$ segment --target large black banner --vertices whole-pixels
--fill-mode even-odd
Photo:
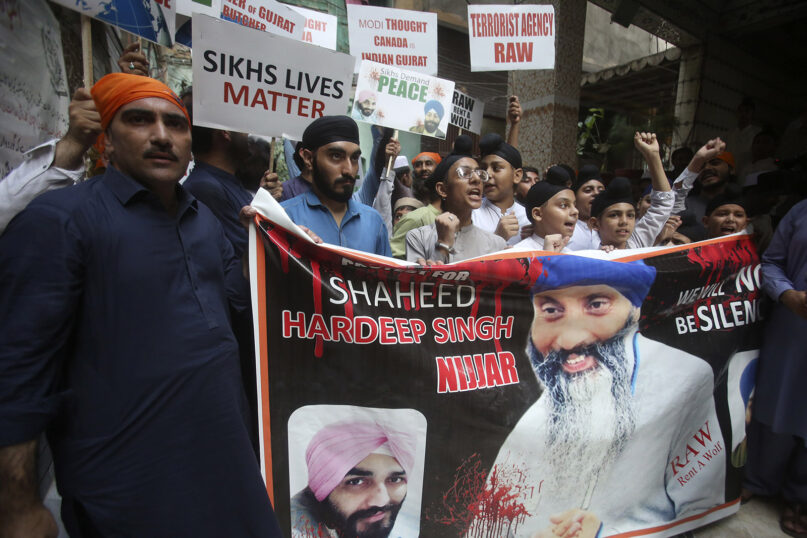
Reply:
[[[334,247],[315,245],[262,218],[251,247],[253,302],[255,308],[263,469],[279,520],[290,536],[516,537],[587,536],[671,536],[731,514],[738,508],[746,410],[751,394],[761,318],[758,257],[749,236],[737,236],[685,246],[589,257],[538,252],[505,252],[447,266],[421,267]]]

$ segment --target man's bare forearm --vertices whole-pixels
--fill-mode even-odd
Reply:
[[[37,440],[33,440],[15,445],[0,447],[0,521],[6,520],[6,516],[30,505],[41,503],[38,495],[36,461]]]
[[[52,515],[43,505],[38,495],[37,478],[37,440],[32,440],[27,442],[0,448],[0,538],[55,538],[58,534],[58,528]]]

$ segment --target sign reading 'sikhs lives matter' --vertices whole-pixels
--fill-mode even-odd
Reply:
[[[299,139],[310,121],[321,116],[343,114],[347,107],[354,60],[351,56],[312,45],[197,14],[193,18],[193,30],[194,124],[204,126],[270,136],[286,135]]]

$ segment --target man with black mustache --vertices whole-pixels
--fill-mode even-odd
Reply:
[[[190,160],[191,134],[189,117],[179,98],[163,83],[146,77],[117,73],[102,77],[91,89],[104,135],[103,142],[109,165],[104,173],[78,185],[42,194],[14,219],[0,238],[0,343],[0,536],[55,536],[53,520],[38,498],[36,476],[37,440],[47,432],[62,506],[62,519],[70,537],[107,536],[281,536],[251,443],[237,344],[231,325],[232,316],[247,313],[249,292],[240,263],[214,214],[178,184]]]
[[[413,468],[416,442],[414,436],[375,422],[352,421],[328,425],[315,434],[306,449],[306,461],[308,472],[308,485],[291,499],[292,536],[296,538],[323,537],[346,538],[388,538],[408,492],[408,477]]]
[[[389,240],[382,217],[376,210],[352,199],[361,152],[358,127],[354,120],[346,116],[324,116],[313,121],[303,132],[301,157],[312,170],[312,190],[286,201],[281,204],[289,216],[296,224],[306,226],[325,242],[385,256],[391,256]]]
[[[515,536],[532,536],[556,523],[559,515],[571,510],[585,511],[582,527],[593,514],[602,521],[603,536],[673,521],[724,502],[725,450],[683,485],[678,479],[689,467],[671,466],[676,456],[686,454],[687,443],[708,424],[711,447],[723,442],[714,409],[712,371],[707,362],[638,334],[639,309],[655,278],[655,269],[641,262],[623,263],[559,255],[532,260],[544,269],[532,287],[535,314],[526,350],[543,390],[537,401],[526,411],[501,448],[489,477],[499,476],[499,486],[506,486],[501,477],[519,475],[516,492],[529,515]],[[666,415],[673,408],[680,416]],[[484,521],[474,523],[484,529]]]

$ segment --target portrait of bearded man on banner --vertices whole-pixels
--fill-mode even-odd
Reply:
[[[307,448],[305,456],[308,473],[307,486],[291,498],[292,536],[296,538],[389,538],[408,492],[408,478],[413,469],[417,442],[415,436],[365,419],[355,419],[325,426],[314,435]]]
[[[543,268],[531,287],[534,315],[526,350],[542,390],[536,402],[530,406],[502,445],[487,480],[490,487],[511,487],[526,516],[510,525],[510,535],[547,538],[567,535],[572,525],[582,531],[576,536],[603,536],[670,523],[725,503],[726,449],[715,412],[713,371],[706,361],[640,335],[639,328],[640,308],[656,277],[656,270],[640,261],[628,263],[561,255],[532,259]],[[491,525],[489,515],[474,519],[468,535],[478,535]],[[687,529],[675,526],[670,535]],[[484,507],[485,512],[496,511],[498,507]]]

